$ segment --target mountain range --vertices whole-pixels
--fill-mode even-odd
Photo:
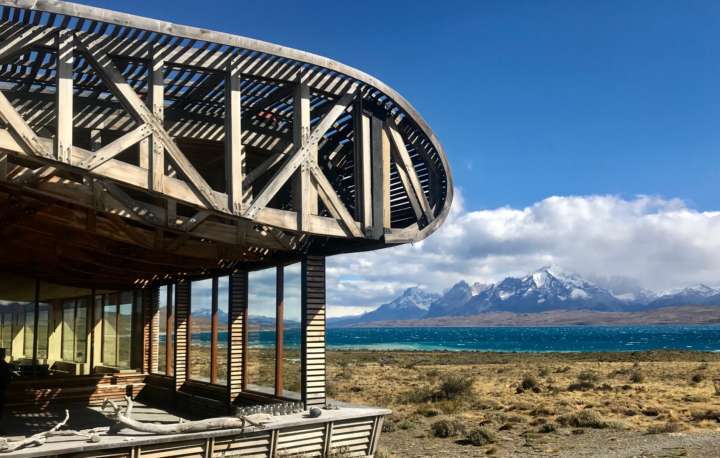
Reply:
[[[666,307],[691,306],[720,306],[720,289],[701,284],[696,286],[660,293],[638,288],[631,290],[615,291],[571,273],[549,266],[545,266],[523,277],[508,277],[495,284],[470,284],[464,280],[457,283],[441,294],[432,293],[420,287],[409,288],[393,300],[361,315],[328,319],[328,325],[336,327],[367,325],[369,323],[411,320],[431,320],[451,317],[476,316],[494,313],[537,314],[558,311],[614,312],[650,312]]]

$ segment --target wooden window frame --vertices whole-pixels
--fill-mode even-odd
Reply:
[[[227,386],[227,384],[220,383],[217,375],[218,371],[217,359],[219,339],[219,281],[220,277],[228,277],[229,283],[229,276],[225,275],[196,278],[190,280],[190,300],[188,316],[188,343],[186,359],[187,363],[186,371],[188,380],[198,383],[205,383],[218,386]],[[195,379],[191,377],[190,361],[192,342],[192,314],[193,310],[192,297],[192,284],[196,282],[206,280],[211,280],[211,325],[210,356],[211,361],[209,381]],[[230,334],[227,333],[225,341],[229,352],[230,340]],[[226,303],[230,306],[230,292],[228,287],[227,294],[227,299]],[[228,366],[227,371],[231,370]]]

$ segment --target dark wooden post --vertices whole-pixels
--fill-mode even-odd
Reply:
[[[227,404],[231,405],[237,397],[245,388],[246,366],[246,330],[247,322],[246,318],[248,305],[248,271],[235,271],[230,274],[229,281],[229,312],[228,334],[229,332],[227,382],[229,399]]]
[[[34,300],[34,313],[33,334],[32,359],[33,373],[37,376],[37,366],[38,360],[37,356],[38,350],[38,337],[39,323],[40,281],[36,279],[35,283]]]
[[[157,373],[158,367],[158,350],[159,328],[159,287],[151,287],[143,290],[142,295],[143,327],[142,325],[143,339],[143,349],[142,368],[145,373]]]
[[[276,268],[276,343],[275,366],[275,396],[282,396],[284,387],[283,378],[283,374],[284,358],[283,354],[284,336],[284,266],[281,265]]]
[[[174,351],[175,345],[174,338],[170,338],[174,335],[174,298],[173,291],[176,285],[172,284],[168,284],[166,288],[166,361],[165,374],[168,376],[174,376]]]
[[[212,281],[211,304],[211,366],[210,383],[214,384],[217,380],[217,356],[218,334],[218,278],[213,276]]]
[[[175,316],[175,368],[174,372],[175,388],[177,391],[186,382],[188,373],[189,331],[190,295],[190,282],[186,278],[178,281],[176,285]]]
[[[326,290],[325,275],[325,256],[308,256],[303,257],[301,272],[301,333],[301,392],[303,403],[307,406],[324,405],[326,401],[325,386],[326,381],[325,364],[325,326],[326,322],[325,311]]]

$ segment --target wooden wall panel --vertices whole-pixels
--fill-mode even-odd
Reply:
[[[159,337],[159,287],[152,287],[143,290],[143,371],[147,373],[158,373]]]
[[[326,404],[325,385],[326,378],[325,365],[325,353],[326,305],[325,256],[305,256],[302,261],[301,276],[302,304],[301,315],[301,357],[302,361],[301,378],[301,389],[302,399],[306,406],[321,405]]]
[[[229,403],[234,402],[239,394],[243,391],[246,371],[246,360],[245,355],[246,335],[248,299],[248,271],[234,271],[229,278],[230,297],[229,306],[229,326],[228,371],[228,379],[227,384],[229,392]]]
[[[176,294],[175,299],[175,367],[174,375],[175,383],[175,389],[178,390],[183,384],[187,380],[188,368],[189,330],[190,296],[190,282],[186,279],[177,281],[175,289]]]

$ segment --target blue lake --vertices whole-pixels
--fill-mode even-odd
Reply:
[[[327,347],[338,349],[489,351],[517,352],[577,352],[634,351],[664,349],[710,351],[720,351],[720,325],[705,326],[695,325],[689,326],[666,325],[658,326],[515,327],[449,328],[329,328],[327,335]],[[269,347],[274,345],[275,331],[257,331],[249,333],[250,346]],[[298,347],[300,340],[299,329],[290,329],[285,332],[286,347]],[[209,344],[210,333],[199,333],[192,336],[193,343]],[[226,342],[226,333],[221,332],[218,339]]]

